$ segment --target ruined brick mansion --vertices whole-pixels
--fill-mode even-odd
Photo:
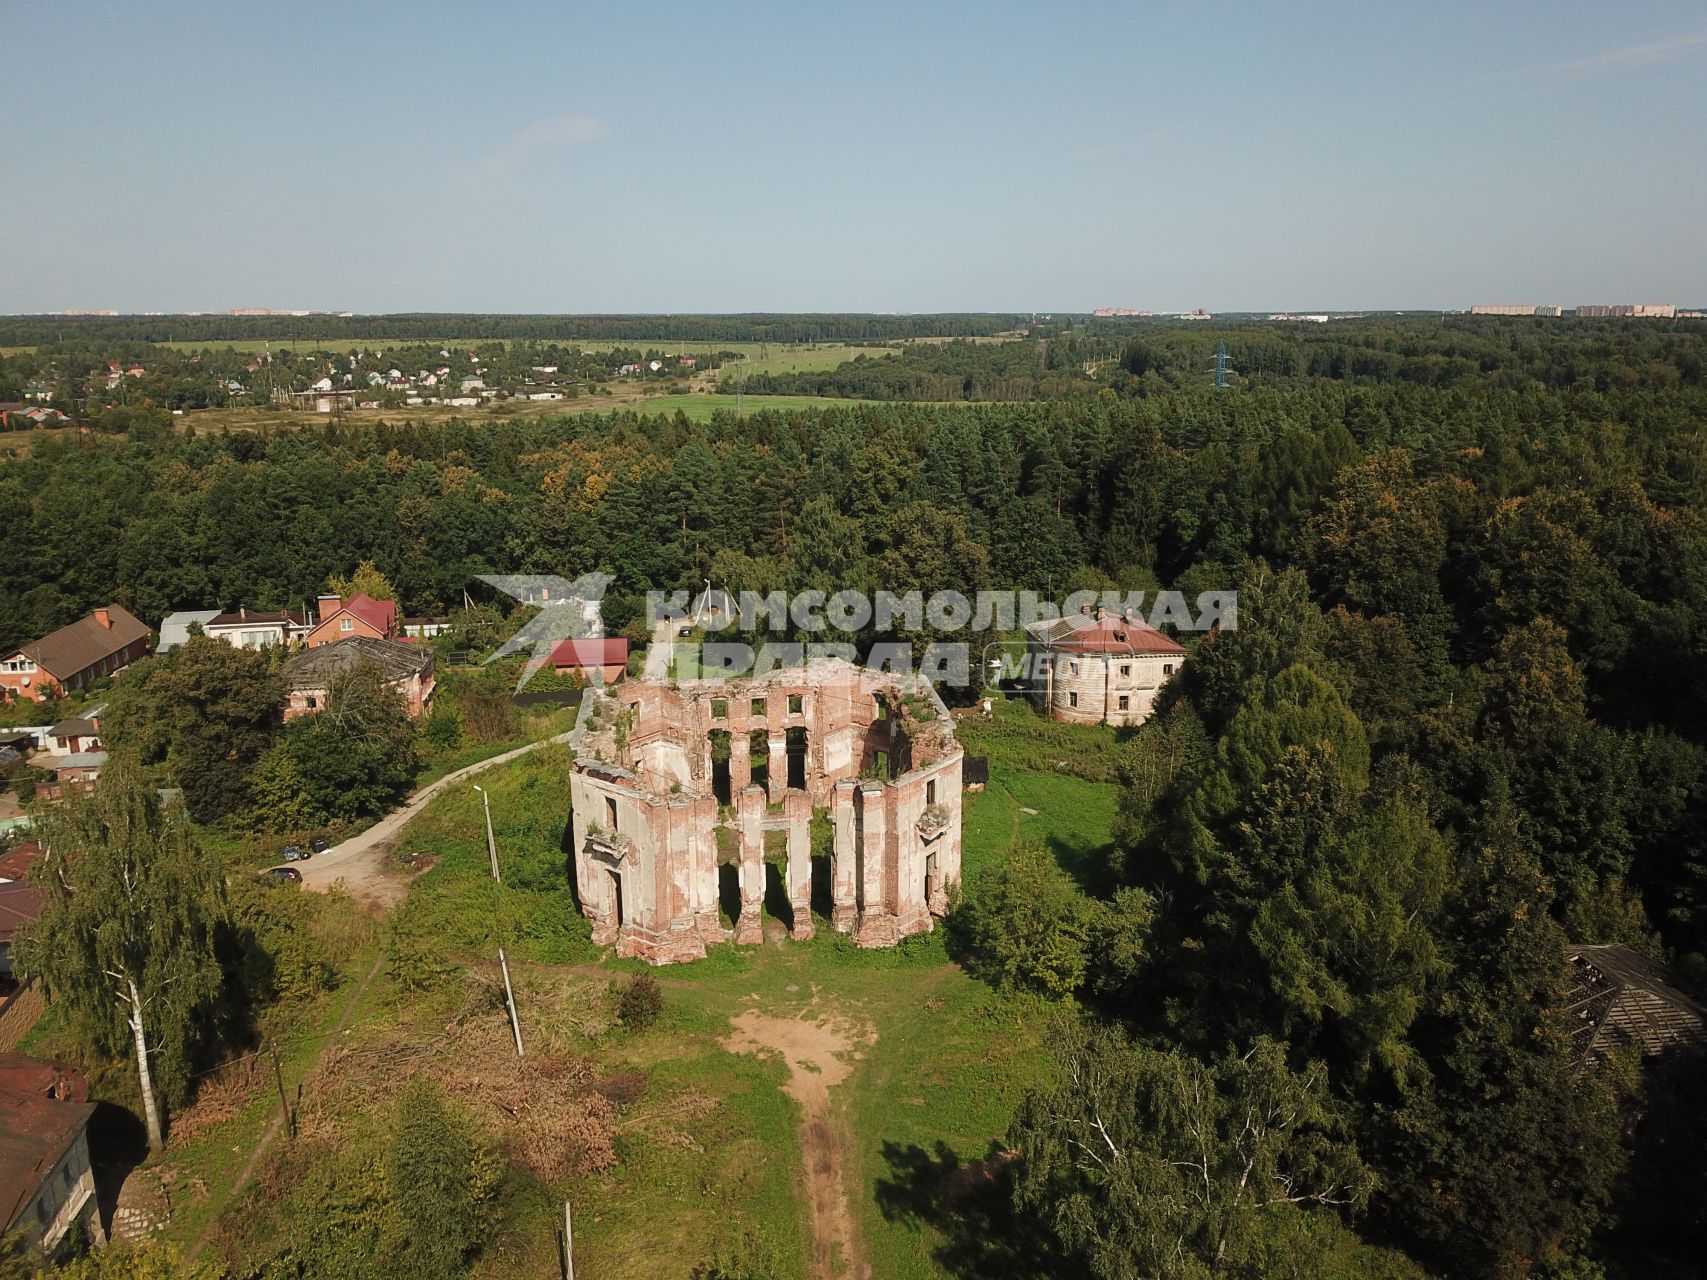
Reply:
[[[573,857],[578,899],[593,925],[593,941],[658,965],[702,958],[709,942],[761,942],[768,862],[776,864],[792,937],[812,934],[812,821],[814,810],[827,810],[832,832],[825,899],[831,925],[866,947],[883,947],[933,927],[961,870],[962,752],[941,699],[926,682],[868,670],[834,657],[748,679],[638,680],[587,694],[574,741],[577,755],[571,780]],[[720,890],[732,908],[739,888],[733,930],[719,919]]]

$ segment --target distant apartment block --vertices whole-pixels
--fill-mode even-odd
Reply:
[[[1576,316],[1584,318],[1677,318],[1676,304],[1593,304],[1578,306],[1575,310]]]
[[[1529,317],[1558,317],[1563,314],[1561,306],[1552,305],[1523,304],[1515,305],[1494,305],[1482,304],[1472,306],[1470,314],[1479,315]]]

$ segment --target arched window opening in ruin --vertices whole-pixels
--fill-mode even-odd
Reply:
[[[605,800],[607,825],[610,833],[614,836],[618,831],[618,807],[614,797],[606,796]]]
[[[789,789],[804,790],[808,787],[808,730],[801,726],[786,730],[786,785]]]
[[[751,784],[766,789],[769,785],[769,766],[770,752],[768,734],[765,729],[754,729],[749,732],[750,772]]]
[[[723,863],[718,868],[718,906],[720,922],[726,929],[733,929],[739,919],[741,910],[741,899],[739,867],[732,863]]]
[[[721,805],[733,804],[730,765],[732,734],[727,730],[711,730],[708,735],[710,754],[712,790],[717,803]]]

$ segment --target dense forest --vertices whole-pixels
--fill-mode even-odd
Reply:
[[[853,406],[689,420],[592,413],[481,425],[386,425],[47,443],[0,469],[0,649],[116,598],[152,622],[177,607],[296,606],[365,559],[393,583],[407,613],[445,608],[486,571],[614,574],[606,625],[631,625],[645,591],[714,579],[735,589],[1129,589],[1240,589],[1240,626],[1199,640],[1163,712],[1120,744],[1121,832],[1112,856],[1071,876],[1048,860],[1018,858],[993,881],[970,885],[957,923],[971,963],[1064,1008],[1060,1071],[1013,1119],[1012,1213],[1098,1278],[1254,1274],[1262,1242],[1250,1173],[1453,1276],[1695,1275],[1707,1241],[1706,1065],[1582,1062],[1567,1013],[1566,943],[1621,941],[1674,966],[1681,983],[1707,983],[1707,333],[1684,323],[1374,322],[1358,325],[1088,330],[1055,367],[1044,344],[940,344],[848,374],[850,396],[931,373],[1026,383],[1011,403]],[[1225,394],[1206,388],[1208,360],[1223,339],[1242,376]]]
[[[1239,322],[1096,321],[1077,325],[1033,325],[1028,341],[956,341],[913,345],[892,361],[859,356],[830,371],[757,375],[746,381],[749,393],[930,401],[1021,400],[1112,392],[1140,396],[1209,385],[1224,347],[1226,378],[1232,388],[1301,388],[1325,383],[1360,385],[1395,383],[1440,388],[1592,387],[1600,390],[1701,386],[1705,377],[1702,321],[1658,321],[1634,326],[1628,321],[1385,316],[1324,324]]]
[[[608,315],[478,315],[447,313],[404,313],[385,315],[240,316],[205,314],[98,316],[25,315],[0,317],[0,347],[41,345],[68,341],[229,343],[234,342],[326,340],[335,346],[366,339],[438,341],[453,337],[464,341],[602,339],[639,343],[670,342],[764,341],[785,342],[894,340],[903,338],[994,335],[1026,325],[1028,316],[983,313],[902,315],[846,314]]]

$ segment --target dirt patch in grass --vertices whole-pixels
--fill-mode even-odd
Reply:
[[[858,1243],[844,1176],[848,1138],[832,1110],[829,1090],[847,1079],[861,1050],[875,1042],[875,1034],[869,1027],[849,1020],[772,1017],[749,1009],[731,1019],[732,1033],[720,1043],[731,1052],[753,1054],[780,1053],[790,1073],[785,1090],[802,1108],[800,1137],[814,1242],[814,1279],[824,1280],[846,1275],[864,1280],[871,1274]]]

